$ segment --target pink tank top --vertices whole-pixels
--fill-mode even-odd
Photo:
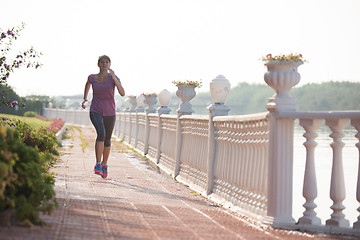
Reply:
[[[112,116],[116,114],[115,109],[115,105],[114,94],[115,84],[109,73],[108,78],[104,83],[101,83],[95,80],[95,78],[96,74],[91,74],[88,78],[88,82],[92,84],[93,96],[93,98],[91,102],[90,109],[91,112],[96,112],[102,115],[103,116]]]

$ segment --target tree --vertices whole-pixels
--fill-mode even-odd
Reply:
[[[20,35],[20,33],[25,27],[25,22],[20,26],[14,27],[5,31],[0,28],[0,51],[0,85],[5,86],[7,85],[7,81],[11,73],[16,69],[26,66],[27,68],[32,67],[36,68],[43,66],[37,60],[43,53],[35,51],[33,47],[25,50],[21,51],[14,56],[8,56],[12,54],[10,51],[14,41],[17,40]],[[11,99],[6,98],[6,92],[0,92],[2,100],[0,104],[12,107],[18,106],[18,101]]]

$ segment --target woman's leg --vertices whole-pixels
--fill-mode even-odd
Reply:
[[[112,133],[114,128],[116,116],[105,116],[103,118],[105,130],[104,151],[103,149],[103,164],[107,164],[110,152],[111,141]]]
[[[96,163],[100,163],[101,161],[102,156],[104,152],[104,142],[102,141],[96,141],[95,144],[95,149]]]
[[[108,146],[110,147],[104,147],[103,154],[103,164],[107,164],[110,153],[110,148],[112,147]]]
[[[97,136],[95,144],[95,150],[96,162],[99,163],[101,162],[101,158],[103,154],[104,150],[105,130],[103,119],[103,118],[99,113],[91,112],[90,113],[90,117],[91,121],[95,128],[97,133]]]

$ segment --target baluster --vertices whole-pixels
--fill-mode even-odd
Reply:
[[[359,161],[358,174],[357,185],[356,198],[359,203],[360,203],[360,119],[352,119],[351,122],[352,126],[354,126],[358,132],[356,132],[358,133],[354,136],[359,139],[359,141],[356,145],[359,151]],[[358,220],[353,224],[353,228],[360,229],[360,215],[358,216]],[[356,209],[360,213],[360,207]]]
[[[139,133],[138,135],[139,129],[139,116],[138,112],[139,112],[137,108],[135,118],[135,135],[134,133],[135,137],[134,135],[135,139],[133,147],[134,145],[134,148],[137,148],[138,144],[138,137]]]
[[[124,127],[126,127],[125,130],[125,142],[127,142],[127,139],[128,141],[130,134],[131,136],[131,113],[129,112],[126,114],[128,115],[126,119],[127,120],[126,125],[128,125]]]
[[[326,225],[332,226],[345,227],[349,227],[349,221],[345,217],[343,213],[345,207],[342,203],[346,196],[345,189],[344,174],[342,160],[342,151],[344,144],[341,140],[344,136],[342,131],[348,123],[348,119],[326,119],[326,125],[332,130],[332,134],[330,134],[330,137],[333,138],[333,143],[329,144],[333,149],[333,161],[331,179],[330,193],[330,197],[333,201],[333,205],[330,207],[333,211],[331,218],[326,221]]]
[[[303,136],[306,138],[306,142],[303,144],[306,148],[306,163],[304,176],[303,191],[303,195],[306,200],[305,204],[303,205],[306,210],[303,214],[303,217],[299,218],[299,223],[303,224],[307,224],[316,225],[321,224],[321,219],[316,216],[316,212],[313,210],[318,206],[313,202],[317,196],[317,185],[314,156],[314,150],[318,143],[314,140],[317,136],[316,131],[320,126],[322,121],[319,119],[300,119],[300,125],[304,128],[306,132]]]

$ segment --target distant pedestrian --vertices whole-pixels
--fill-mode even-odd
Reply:
[[[95,147],[96,163],[94,169],[95,173],[100,175],[105,179],[108,175],[108,164],[107,164],[110,152],[111,138],[116,118],[114,92],[116,87],[120,95],[124,97],[125,93],[120,80],[110,68],[111,64],[111,60],[108,56],[104,55],[99,57],[98,61],[99,73],[95,74],[90,74],[85,85],[84,96],[81,108],[86,109],[85,103],[87,100],[88,93],[91,85],[93,92],[93,96],[90,107],[90,119],[96,130],[97,136],[95,143]]]

